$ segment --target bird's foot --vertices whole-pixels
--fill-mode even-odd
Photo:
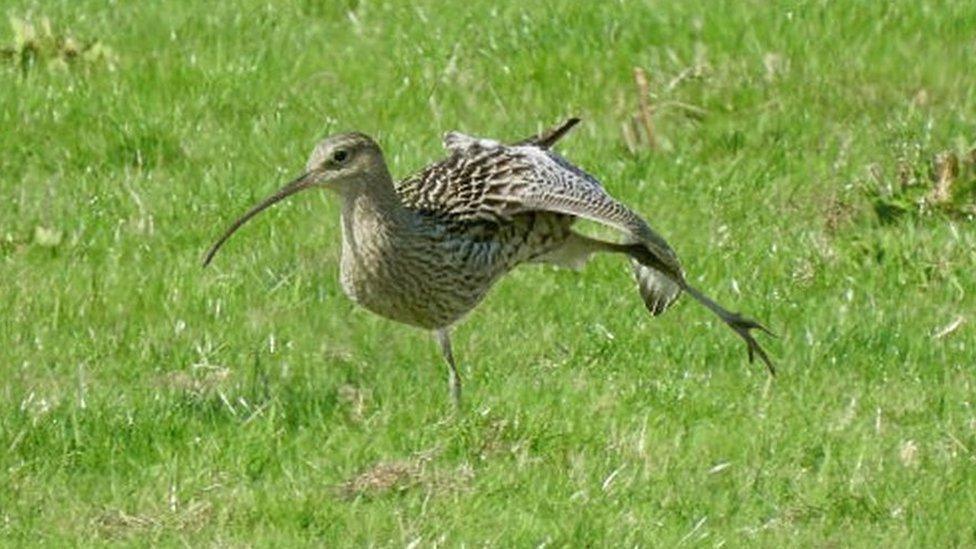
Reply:
[[[750,363],[754,362],[755,357],[757,354],[767,367],[770,375],[775,375],[776,372],[775,367],[765,351],[752,335],[751,330],[757,329],[766,333],[771,336],[776,337],[774,333],[757,321],[744,317],[737,313],[733,313],[727,317],[722,319],[746,342],[747,346]]]

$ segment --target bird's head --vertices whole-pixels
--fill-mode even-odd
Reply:
[[[221,246],[239,227],[265,209],[291,195],[306,189],[321,188],[333,190],[341,195],[354,194],[363,190],[370,185],[388,183],[389,176],[380,147],[373,139],[363,133],[353,132],[330,136],[317,144],[309,158],[303,174],[289,183],[254,206],[232,224],[219,240],[210,248],[204,260],[204,266],[208,265]]]
[[[353,132],[330,136],[316,145],[306,165],[306,173],[292,184],[307,178],[303,188],[318,186],[336,191],[340,193],[354,192],[360,187],[369,183],[373,176],[382,176],[387,174],[385,162],[379,145],[370,137],[361,133]]]

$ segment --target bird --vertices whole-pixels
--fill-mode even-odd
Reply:
[[[612,197],[597,179],[556,152],[553,147],[581,120],[574,116],[533,136],[509,143],[450,131],[442,138],[446,156],[398,182],[393,180],[378,142],[361,132],[333,134],[315,145],[302,174],[243,213],[204,254],[203,266],[209,265],[220,248],[243,224],[270,206],[306,189],[325,189],[338,195],[340,206],[341,250],[339,270],[342,290],[354,302],[377,315],[433,333],[447,367],[449,392],[456,407],[461,403],[462,381],[452,349],[451,329],[483,300],[495,282],[518,266],[527,263],[543,263],[580,270],[595,252],[628,256],[640,295],[650,315],[662,315],[684,292],[706,308],[745,341],[750,363],[758,355],[772,376],[776,371],[772,360],[751,333],[754,329],[773,335],[762,323],[729,311],[689,283],[679,259],[667,242],[635,211]],[[598,222],[622,234],[621,242],[595,239],[573,229],[578,219]]]

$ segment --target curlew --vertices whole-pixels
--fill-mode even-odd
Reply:
[[[522,263],[541,262],[579,269],[592,254],[603,251],[629,256],[641,297],[652,315],[662,314],[684,291],[713,313],[746,342],[750,363],[757,354],[774,375],[773,363],[750,332],[754,329],[770,332],[758,322],[729,311],[689,284],[676,254],[642,217],[610,196],[594,177],[577,167],[551,149],[579,120],[572,118],[553,128],[513,144],[451,132],[443,140],[449,155],[396,184],[391,177],[379,145],[363,133],[343,133],[326,138],[315,147],[305,167],[305,173],[259,203],[233,223],[205,255],[204,267],[237,228],[266,208],[303,189],[324,188],[337,193],[341,202],[341,287],[352,300],[375,314],[433,332],[448,368],[450,391],[455,404],[460,402],[461,380],[451,347],[450,329],[482,300],[495,281]],[[592,220],[620,231],[624,236],[622,244],[590,238],[572,229],[578,219]]]

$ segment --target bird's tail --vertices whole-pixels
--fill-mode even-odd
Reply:
[[[677,300],[681,293],[684,274],[677,256],[666,242],[648,229],[643,236],[639,232],[628,239],[620,247],[630,255],[632,268],[641,296],[648,311],[655,316],[662,314]]]
[[[648,311],[655,316],[662,314],[678,299],[682,290],[681,286],[663,273],[655,268],[643,265],[635,259],[631,259],[634,275],[637,282],[640,294]]]

